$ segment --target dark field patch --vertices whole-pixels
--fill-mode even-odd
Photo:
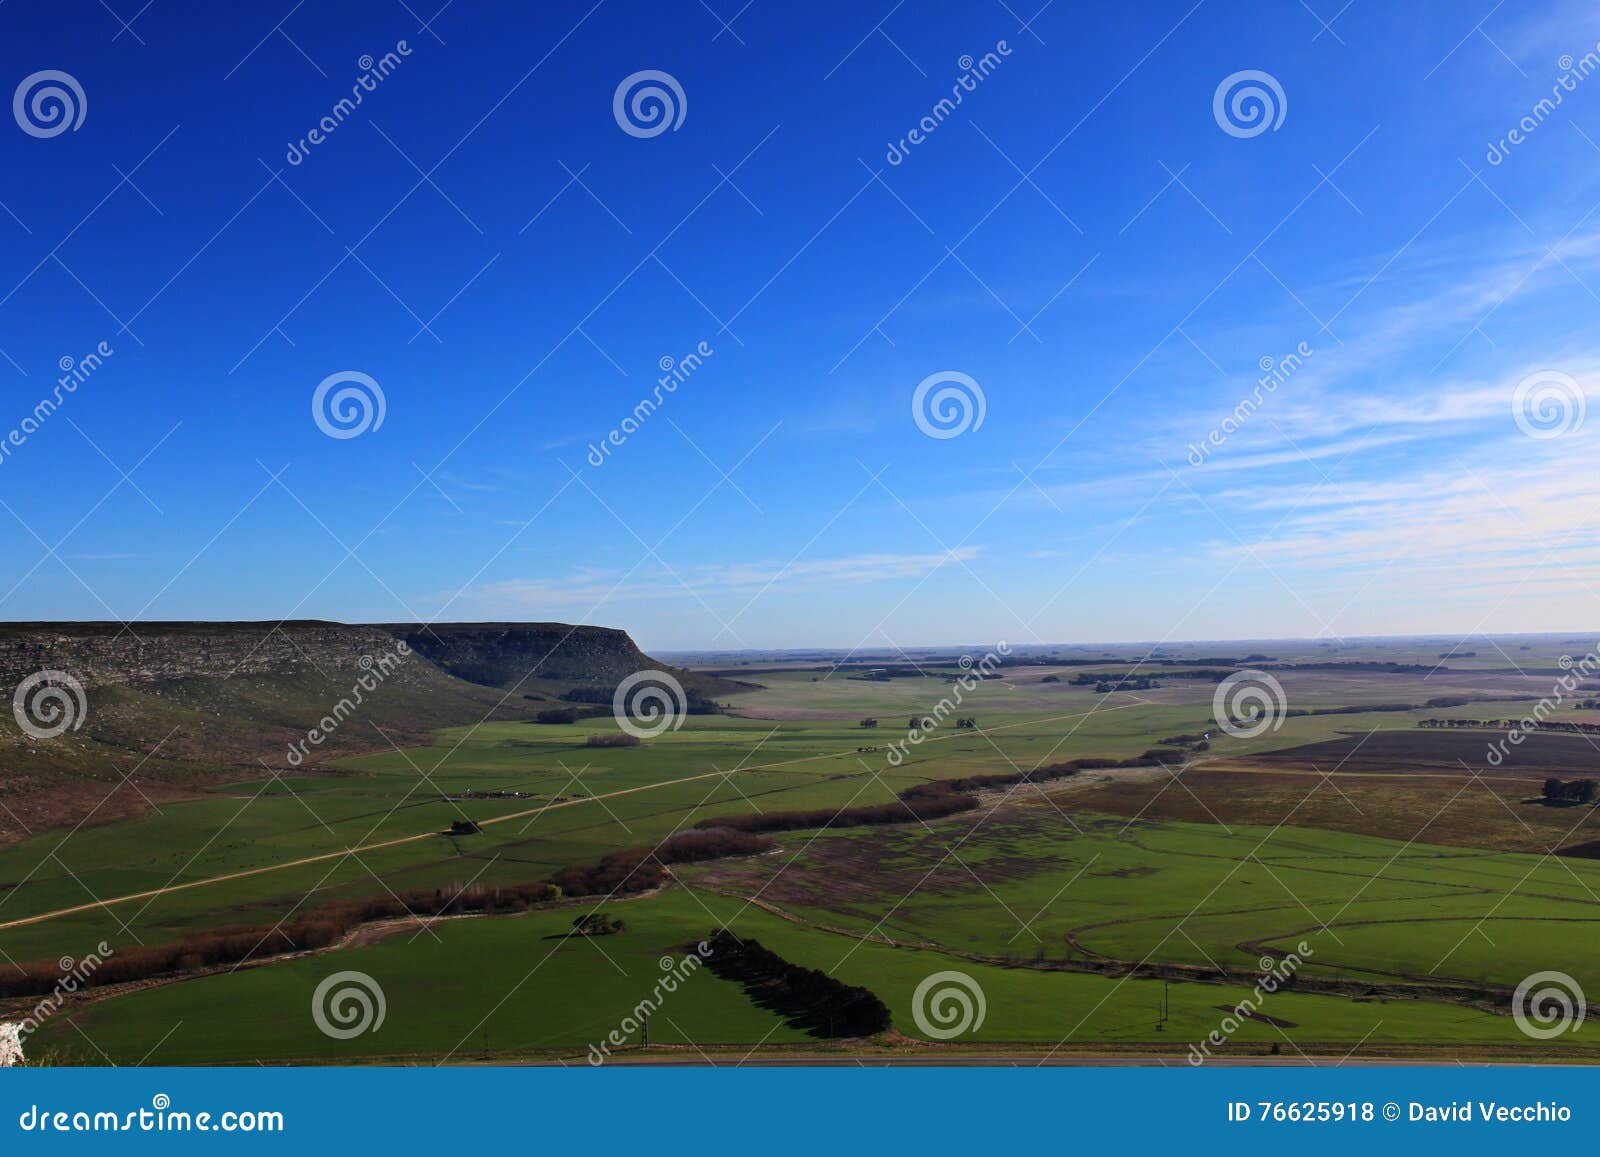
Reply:
[[[1251,756],[1251,763],[1314,766],[1328,772],[1338,765],[1341,771],[1462,771],[1462,763],[1479,772],[1489,770],[1488,753],[1492,746],[1505,752],[1501,763],[1491,769],[1495,774],[1515,773],[1536,774],[1600,770],[1600,742],[1591,742],[1590,737],[1552,732],[1536,732],[1526,735],[1520,745],[1510,744],[1507,731],[1463,728],[1420,728],[1356,734]]]
[[[1237,824],[1323,829],[1428,844],[1544,855],[1554,846],[1593,847],[1590,857],[1600,858],[1600,814],[1587,819],[1578,808],[1549,808],[1538,801],[1538,779],[1527,772],[1480,774],[1475,780],[1460,765],[1417,774],[1388,765],[1381,771],[1347,765],[1326,779],[1308,768],[1194,766],[1182,773],[1181,787],[1169,787],[1168,779],[1108,780],[1075,786],[1060,795],[1060,806],[1070,806],[1081,823],[1083,811],[1156,821]],[[1049,812],[1049,804],[1023,800],[1020,810],[1043,806]],[[1333,764],[1316,763],[1326,772]]]
[[[1241,1010],[1233,1006],[1219,1005],[1212,1006],[1217,1010],[1231,1015],[1240,1016],[1244,1019],[1258,1021],[1279,1028],[1294,1028],[1299,1027],[1297,1023],[1268,1015],[1256,1010]]]

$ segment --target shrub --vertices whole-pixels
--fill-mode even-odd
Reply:
[[[636,747],[641,744],[641,739],[637,736],[623,732],[592,734],[587,737],[585,746],[593,748],[609,748]]]

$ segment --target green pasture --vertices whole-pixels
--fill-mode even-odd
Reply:
[[[845,982],[869,987],[890,1005],[896,1028],[913,1038],[930,1039],[915,1017],[914,993],[935,972],[962,971],[982,993],[983,1022],[953,1039],[957,1042],[1071,1047],[1160,1044],[1181,1053],[1219,1027],[1228,1009],[1252,994],[1252,979],[1236,986],[1175,983],[988,966],[929,951],[896,950],[796,925],[722,897],[679,891],[608,907],[627,922],[624,932],[591,940],[565,936],[574,908],[505,917],[440,921],[430,934],[406,931],[373,947],[288,961],[167,986],[97,1003],[49,1025],[36,1041],[79,1059],[151,1064],[513,1059],[519,1055],[559,1053],[578,1064],[654,990],[664,958],[681,958],[685,946],[724,922],[799,964],[831,971]],[[1322,1051],[1404,1044],[1514,1048],[1527,1042],[1509,1017],[1411,1000],[1360,1001],[1280,991],[1267,997],[1261,1009],[1281,1024],[1247,1021],[1232,1034],[1232,1048],[1258,1055],[1272,1045]],[[662,1001],[649,1023],[651,1043],[687,1047],[791,1045],[813,1039],[749,1000],[739,985],[701,969]],[[312,1017],[312,998],[319,982],[341,970],[365,973],[383,992],[385,1015],[380,1028],[343,1041],[325,1036]],[[1590,1044],[1591,1028],[1551,1045],[1567,1055]],[[1163,1000],[1171,1013],[1161,1024]]]

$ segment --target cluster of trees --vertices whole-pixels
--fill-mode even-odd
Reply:
[[[640,745],[641,739],[637,736],[624,732],[592,734],[586,738],[586,747],[599,748],[635,747]]]
[[[713,824],[676,834],[653,847],[635,847],[607,854],[591,866],[573,865],[558,871],[549,883],[566,895],[602,895],[639,893],[660,886],[666,878],[668,865],[695,862],[728,856],[753,854],[769,850],[773,841],[748,831],[735,830],[725,824]]]
[[[1581,779],[1570,781],[1564,781],[1555,777],[1545,779],[1543,786],[1543,799],[1548,804],[1562,805],[1583,804],[1593,805],[1600,791],[1594,779]]]
[[[357,901],[331,903],[312,910],[300,919],[275,925],[218,927],[177,942],[120,949],[104,959],[81,987],[113,985],[210,967],[232,965],[284,953],[328,947],[360,924],[412,915],[425,916],[473,912],[496,913],[524,911],[533,904],[559,898],[560,892],[549,883],[502,886],[477,885],[454,889],[414,890]],[[0,998],[48,995],[61,979],[60,965],[54,958],[0,970]]]
[[[1158,689],[1162,686],[1159,681],[1153,678],[1145,676],[1114,680],[1100,680],[1095,685],[1095,691],[1102,694],[1114,692]]]
[[[572,925],[578,935],[587,936],[609,935],[619,933],[625,929],[625,923],[622,919],[610,916],[602,912],[591,912],[573,919]]]
[[[1527,729],[1522,720],[1510,719],[1453,719],[1429,718],[1418,721],[1418,727],[1487,729],[1494,730]],[[1600,734],[1600,723],[1590,723],[1568,720],[1547,720],[1537,724],[1538,730],[1585,734]]]
[[[1079,771],[1091,768],[1141,767],[1181,761],[1185,753],[1175,748],[1151,748],[1136,757],[1121,760],[1089,757],[1066,761],[1020,773],[996,773],[933,781],[900,791],[896,802],[839,809],[826,808],[713,817],[702,821],[695,830],[725,830],[756,833],[882,825],[925,821],[976,809],[980,803],[974,792],[987,788],[1046,782],[1076,775]],[[558,875],[557,882],[567,887]]]
[[[604,707],[605,711],[591,712],[587,714],[606,714],[613,706],[616,690],[614,686],[610,688],[594,687],[576,687],[565,692],[559,697],[566,702]],[[692,715],[719,714],[724,711],[724,707],[691,688],[685,688],[685,713]]]
[[[1119,674],[1100,672],[1082,672],[1072,677],[1072,683],[1076,685],[1089,685],[1101,683],[1125,683],[1151,679],[1151,676],[1134,671],[1129,671]],[[1164,670],[1158,673],[1164,677],[1219,682],[1235,673],[1231,670],[1204,668],[1193,668],[1180,670]]]
[[[863,1037],[887,1031],[893,1025],[890,1011],[881,999],[865,987],[849,986],[826,973],[791,963],[753,939],[741,939],[721,928],[710,937],[707,967],[721,978],[739,981],[755,1003],[783,1014],[792,1026],[826,1038]]]
[[[861,719],[858,725],[863,728],[875,728],[879,726],[879,721],[875,718],[869,717]]]
[[[742,832],[769,832],[898,824],[939,818],[976,808],[979,802],[975,796],[951,791],[944,791],[915,795],[922,788],[913,788],[900,794],[898,802],[837,809],[824,808],[718,817],[701,822],[709,828],[726,828]],[[933,783],[921,787],[934,788]]]

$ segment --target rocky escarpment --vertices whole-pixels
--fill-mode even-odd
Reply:
[[[121,780],[117,768],[137,767],[139,782],[154,792],[260,774],[262,767],[299,773],[329,767],[342,757],[426,743],[437,728],[528,719],[576,695],[582,703],[609,703],[611,692],[627,676],[643,669],[671,670],[694,704],[749,686],[672,669],[644,655],[623,630],[549,623],[347,625],[321,621],[258,622],[0,623],[0,700],[25,699],[15,711],[0,709],[0,843],[41,826],[76,822],[89,813],[112,819],[119,802],[137,807],[137,792],[106,793]]]
[[[87,688],[115,685],[139,687],[195,678],[225,679],[349,672],[396,649],[396,638],[382,627],[354,626],[320,621],[288,621],[281,623],[262,622],[0,623],[0,686],[12,684],[36,672],[49,669],[69,672]],[[414,666],[408,677],[416,679],[420,673]]]
[[[442,670],[458,678],[482,685],[511,688],[537,680],[613,686],[639,669],[665,667],[641,652],[626,632],[618,629],[550,623],[458,623],[454,624],[392,624],[383,628]]]
[[[68,671],[86,687],[109,686],[146,687],[193,679],[251,680],[268,676],[314,676],[329,678],[366,669],[404,643],[415,653],[395,670],[395,679],[423,686],[442,674],[483,686],[506,687],[532,681],[613,685],[636,670],[663,667],[640,651],[624,630],[550,623],[348,625],[323,621],[299,620],[282,622],[0,623],[0,688],[45,669]]]

